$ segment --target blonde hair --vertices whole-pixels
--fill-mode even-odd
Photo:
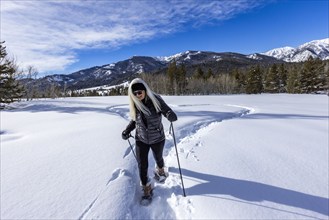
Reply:
[[[149,87],[143,80],[139,78],[134,78],[136,79],[132,80],[128,88],[128,93],[130,108],[130,115],[131,119],[135,121],[136,119],[136,108],[140,111],[147,115],[150,115],[151,113],[147,107],[143,104],[143,102],[138,99],[133,93],[132,89],[132,85],[136,84],[137,83],[142,83],[146,89],[145,93],[145,99],[150,98],[157,112],[160,112],[161,110],[161,105],[158,100],[155,96],[154,93]]]

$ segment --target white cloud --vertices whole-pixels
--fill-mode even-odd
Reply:
[[[1,41],[5,40],[8,52],[14,54],[21,66],[34,65],[40,72],[63,70],[68,66],[78,61],[74,51],[89,48],[118,48],[127,45],[184,30],[185,26],[195,27],[220,20],[228,19],[237,14],[253,8],[262,3],[258,0],[197,1],[134,1],[98,1],[79,0],[55,1],[38,0],[12,1],[1,1]]]

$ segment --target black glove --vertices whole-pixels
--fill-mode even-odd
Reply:
[[[128,133],[125,129],[122,133],[122,139],[125,140],[129,139],[130,135],[130,133]]]
[[[173,111],[169,110],[166,114],[167,119],[171,122],[173,122],[177,120],[177,116]]]

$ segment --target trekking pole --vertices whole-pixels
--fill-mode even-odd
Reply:
[[[184,186],[182,174],[180,164],[178,153],[177,148],[175,136],[173,126],[173,124],[172,121],[170,126],[173,133],[173,137],[175,146],[177,159],[179,168],[180,175],[182,184],[183,192],[184,197],[186,197],[185,189]]]
[[[127,139],[130,146],[132,152],[136,160],[137,161],[138,161],[136,155],[130,142],[129,138]],[[134,137],[130,135],[129,137]]]

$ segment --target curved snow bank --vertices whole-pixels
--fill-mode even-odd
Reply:
[[[131,174],[126,170],[117,168],[113,173],[111,178],[105,188],[86,209],[78,219],[132,219],[131,213],[127,212],[127,207],[134,201],[135,189],[135,181],[132,174]],[[117,203],[113,203],[114,200]]]

